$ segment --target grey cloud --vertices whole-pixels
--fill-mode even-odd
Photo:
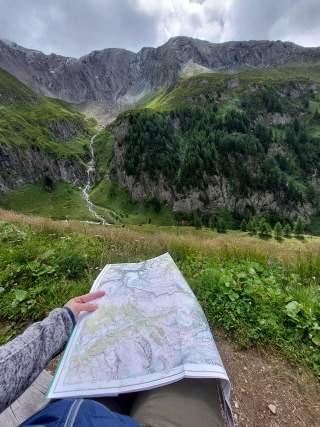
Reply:
[[[295,29],[300,32],[300,31],[305,32],[305,31],[309,32],[315,29],[319,29],[320,15],[320,5],[319,0],[301,0],[296,2],[288,15],[288,30]]]
[[[114,1],[110,0],[32,0],[0,0],[1,15],[0,20],[0,38],[6,38],[28,47],[43,50],[48,53],[53,52],[66,55],[79,56],[96,49],[102,49],[108,47],[121,47],[133,50],[137,50],[146,43],[152,44],[156,42],[157,18],[143,13],[138,10],[133,0]]]
[[[160,8],[152,14],[145,12],[141,4],[147,5],[150,0],[140,0],[140,8],[137,0],[0,0],[0,38],[7,38],[27,47],[65,55],[79,56],[94,50],[109,47],[120,47],[136,51],[143,46],[153,46],[166,42],[165,37],[179,35],[193,36],[197,37],[200,33],[202,37],[214,42],[229,40],[268,39],[289,40],[307,45],[320,45],[320,0],[231,0],[228,9],[221,0],[184,0],[187,6],[182,14],[172,15],[172,8],[168,7],[167,13]],[[170,27],[177,28],[178,34],[173,34]],[[192,7],[191,3],[199,3],[199,8]],[[184,27],[187,34],[179,34]]]
[[[232,3],[232,7],[230,11],[229,24],[234,34],[236,39],[265,39],[272,38],[272,29],[275,22],[283,16],[284,11],[288,11],[290,0],[281,0],[283,1],[275,0],[262,1],[242,0],[234,0]]]
[[[319,0],[270,0],[266,1],[242,0],[233,0],[228,19],[228,23],[229,29],[234,39],[278,39],[299,42],[303,41],[305,34],[313,34],[312,45],[320,45],[320,32],[319,28],[320,10],[320,4]]]
[[[189,17],[189,21],[192,25],[193,27],[197,27],[201,26],[201,21],[200,17],[196,14],[191,14]]]

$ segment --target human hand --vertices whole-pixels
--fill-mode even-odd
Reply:
[[[96,310],[98,307],[98,305],[90,302],[105,295],[105,291],[97,291],[91,293],[73,298],[66,303],[64,307],[68,307],[74,314],[76,319],[77,318],[80,312],[84,311],[88,312],[92,312]]]

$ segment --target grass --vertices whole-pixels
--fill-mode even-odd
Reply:
[[[18,80],[5,70],[0,69],[0,83],[1,103],[5,103],[7,104],[13,102],[28,102],[35,103],[39,98],[39,96],[35,94],[32,90]]]
[[[54,219],[65,219],[92,220],[96,219],[89,213],[86,203],[83,198],[80,190],[65,182],[57,182],[52,191],[47,191],[41,183],[27,185],[21,189],[8,192],[0,195],[0,206],[20,212],[28,214],[50,217]]]
[[[151,203],[145,202],[136,202],[132,200],[126,189],[122,188],[117,184],[111,181],[107,178],[104,178],[93,190],[90,195],[90,200],[98,206],[110,209],[117,213],[119,221],[125,224],[148,224],[148,223],[160,225],[170,225],[174,224],[174,218],[172,212],[166,207],[162,206],[159,211]]]
[[[81,194],[81,190],[65,182],[56,182],[52,191],[47,191],[41,181],[35,184],[28,184],[20,189],[11,191],[4,193],[0,193],[0,207],[14,211],[31,215],[37,215],[57,219],[89,220],[96,221],[96,219],[89,211],[86,203]],[[135,225],[148,224],[151,220],[151,224],[164,225],[171,225],[175,223],[172,212],[167,207],[162,207],[157,213],[151,203],[134,202],[130,197],[126,190],[105,178],[96,187],[92,192],[90,197],[95,206],[97,212],[100,216],[104,217],[107,222],[113,224],[130,224]]]
[[[28,322],[40,319],[52,308],[61,305],[73,296],[88,291],[93,280],[105,263],[137,261],[158,255],[166,251],[170,252],[195,292],[211,324],[226,329],[243,348],[257,345],[276,349],[294,363],[310,367],[316,376],[320,376],[319,295],[320,265],[320,238],[307,237],[302,241],[295,239],[286,239],[281,243],[274,240],[264,241],[240,232],[223,235],[214,234],[209,230],[196,231],[188,227],[177,234],[174,227],[157,227],[151,232],[151,226],[129,229],[125,228],[94,226],[73,221],[66,223],[38,217],[29,217],[0,209],[0,293],[0,321],[5,327],[2,331],[1,341],[5,342],[21,330]]]
[[[88,138],[93,125],[90,121],[85,120],[84,116],[73,109],[65,102],[58,100],[44,97],[36,94],[22,83],[5,71],[0,69],[0,144],[8,144],[24,148],[40,149],[44,151],[53,158],[74,158],[78,160],[83,160],[87,158],[87,150]]]
[[[0,143],[7,144],[11,144],[23,148],[42,149],[53,158],[83,158],[87,156],[88,132],[84,120],[80,114],[63,107],[56,101],[43,98],[35,104],[17,104],[6,106],[0,105]],[[70,135],[65,141],[60,131],[56,134],[52,129],[58,129],[63,126]]]
[[[96,162],[96,169],[98,173],[103,177],[109,169],[111,161],[113,157],[114,136],[106,129],[99,133],[95,139],[94,144],[94,150]]]
[[[172,88],[167,89],[162,88],[140,108],[148,108],[160,111],[170,111],[185,105],[189,105],[196,101],[201,103],[201,95],[211,93],[220,94],[224,93],[228,95],[228,99],[225,105],[231,105],[241,98],[241,94],[251,87],[257,85],[262,86],[266,85],[277,88],[290,85],[291,83],[306,84],[314,83],[320,85],[320,65],[308,65],[306,66],[300,66],[282,67],[275,69],[269,69],[241,70],[230,72],[225,71],[217,72],[203,73],[187,78],[183,78]],[[314,100],[310,109],[311,113],[320,107],[319,100]],[[230,80],[239,81],[234,87],[229,85]],[[288,105],[288,110],[290,109],[290,105]]]

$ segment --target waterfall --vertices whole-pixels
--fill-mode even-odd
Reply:
[[[86,166],[87,177],[87,181],[85,186],[82,190],[82,193],[85,200],[87,204],[89,210],[95,217],[98,221],[98,222],[103,224],[103,226],[107,224],[104,218],[97,213],[94,204],[90,201],[89,194],[91,190],[95,175],[96,170],[95,165],[95,158],[93,146],[95,138],[99,134],[95,134],[90,140],[89,148],[90,154],[90,159]]]

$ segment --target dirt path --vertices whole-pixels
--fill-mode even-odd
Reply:
[[[232,404],[238,427],[320,427],[320,384],[313,378],[300,369],[291,366],[275,354],[260,353],[256,350],[239,351],[223,332],[215,332],[215,338],[232,384]],[[269,409],[269,405],[274,405],[275,409],[275,414]]]

